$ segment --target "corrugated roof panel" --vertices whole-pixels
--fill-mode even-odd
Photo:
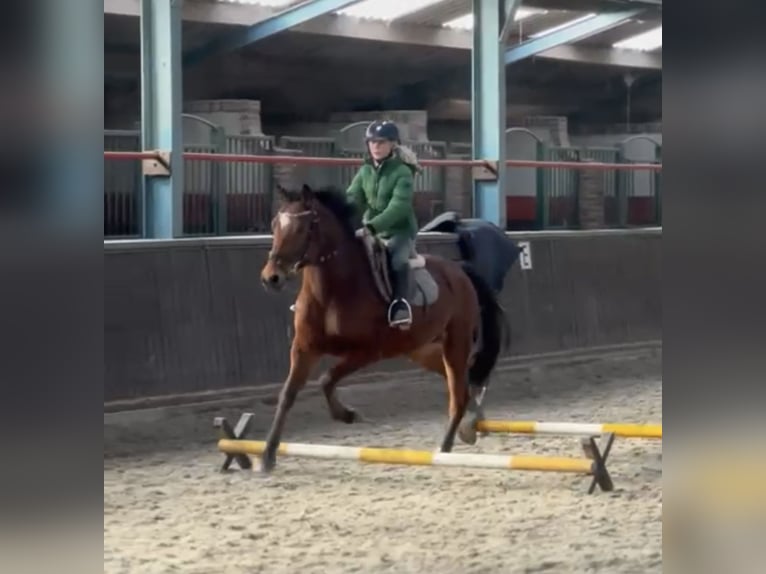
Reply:
[[[473,13],[469,13],[444,23],[443,26],[451,28],[469,30],[473,30]],[[548,10],[521,7],[517,9],[514,19],[516,22],[535,16],[544,15],[548,13]]]
[[[589,13],[567,21],[552,27],[530,34],[530,37],[535,38],[543,37],[576,24],[589,20],[596,17],[597,13]]]
[[[415,25],[421,25],[435,27],[440,27],[446,21],[450,20],[472,11],[472,0],[443,0],[443,1],[429,6],[407,15],[399,20],[399,22]]]
[[[612,48],[613,44],[656,28],[661,25],[661,20],[656,20],[650,21],[637,19],[626,22],[619,26],[604,31],[598,34],[580,40],[577,44],[603,47],[604,48]]]
[[[257,5],[267,7],[281,8],[286,7],[297,2],[297,0],[215,0],[213,1],[221,3],[244,4]]]
[[[435,4],[441,3],[444,0],[365,0],[336,12],[338,14],[366,19],[386,21],[391,21]]]
[[[469,13],[444,23],[443,26],[449,28],[459,29],[464,30],[472,30],[474,22],[473,13]]]
[[[613,48],[620,49],[640,51],[652,51],[662,47],[662,25],[637,35],[631,36],[622,40],[612,44]]]

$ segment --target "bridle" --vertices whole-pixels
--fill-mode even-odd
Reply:
[[[295,218],[312,217],[304,246],[302,250],[302,254],[295,263],[292,264],[292,272],[297,272],[310,263],[321,264],[333,258],[337,255],[338,250],[337,248],[328,254],[324,255],[319,255],[316,261],[309,260],[309,251],[313,243],[314,235],[320,221],[319,214],[315,208],[310,209],[295,213],[285,212],[279,212],[276,216],[285,216],[291,218]],[[273,248],[269,251],[268,260],[273,262],[280,268],[285,261],[279,255],[274,252]]]

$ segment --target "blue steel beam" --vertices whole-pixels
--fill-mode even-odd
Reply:
[[[640,14],[645,10],[637,9],[599,14],[589,19],[581,21],[546,35],[526,41],[506,50],[505,55],[505,65],[511,64],[564,44],[569,44],[618,26]]]
[[[514,17],[515,11],[521,0],[473,0],[474,22],[472,52],[472,123],[473,159],[496,162],[496,175],[485,173],[475,173],[473,187],[474,212],[475,216],[505,228],[505,164],[506,90],[503,35],[507,19]]]
[[[183,211],[182,207],[183,181],[182,92],[182,0],[141,0],[141,62],[142,84],[142,146],[144,150],[157,150],[169,153],[168,163],[169,175],[144,175],[142,205],[143,236],[150,238],[171,238],[181,236],[183,232]]]
[[[294,27],[326,14],[340,10],[359,1],[360,0],[309,0],[297,5],[291,6],[284,10],[252,25],[243,31],[235,33],[213,40],[194,50],[184,56],[184,66],[192,66],[211,56],[240,49],[246,46]]]

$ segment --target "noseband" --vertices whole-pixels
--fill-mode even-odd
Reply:
[[[285,216],[291,218],[301,218],[311,216],[311,220],[309,229],[303,249],[301,257],[292,265],[292,271],[296,272],[311,263],[320,264],[332,259],[337,253],[337,249],[326,255],[319,255],[316,261],[309,260],[308,255],[313,242],[315,232],[318,228],[319,220],[319,215],[315,208],[295,213],[282,212],[277,216]],[[274,253],[273,249],[269,251],[268,259],[273,262],[280,267],[283,262],[279,255]]]

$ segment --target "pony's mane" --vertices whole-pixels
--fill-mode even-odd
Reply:
[[[351,238],[355,238],[357,211],[354,205],[348,201],[347,197],[344,191],[332,186],[328,186],[312,191],[313,198],[317,201],[335,216],[344,232]],[[294,193],[289,194],[296,200],[300,197],[300,192]]]
[[[355,206],[349,202],[344,191],[332,186],[328,186],[314,191],[314,196],[316,200],[332,213],[335,215],[344,231],[351,237],[355,237],[356,222],[355,221],[357,215]]]

